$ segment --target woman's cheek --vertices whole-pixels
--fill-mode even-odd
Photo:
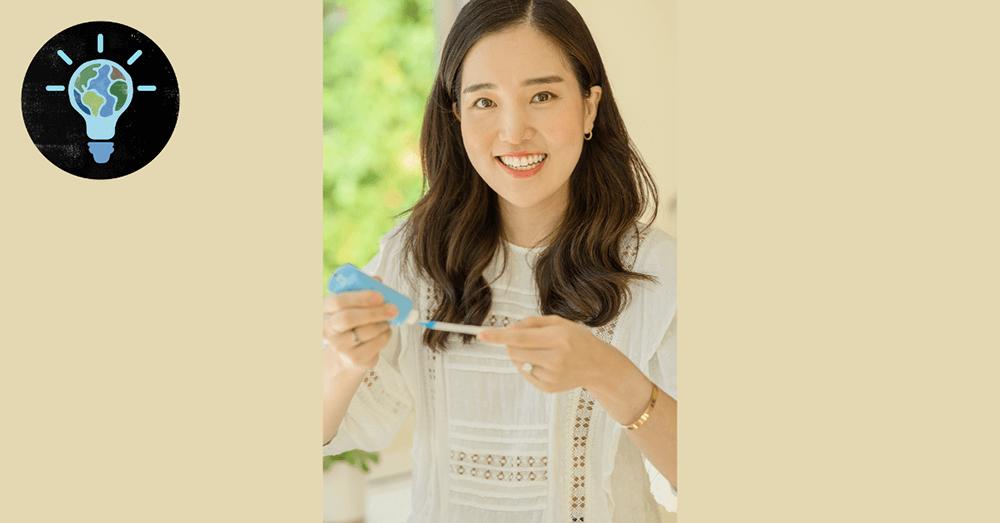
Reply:
[[[552,136],[552,144],[555,150],[552,152],[557,154],[565,168],[572,170],[575,166],[579,158],[582,151],[582,129],[578,135],[573,131],[571,125],[570,130],[562,129],[557,134]]]
[[[475,140],[475,136],[470,133],[463,126],[462,135],[463,147],[468,158],[475,167],[478,167],[480,162],[480,152],[481,148]]]
[[[476,161],[484,161],[485,157],[490,156],[490,140],[486,129],[482,122],[470,122],[462,126],[462,135],[466,150],[470,158]]]

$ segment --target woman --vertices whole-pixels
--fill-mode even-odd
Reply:
[[[675,250],[672,238],[638,222],[648,209],[655,217],[656,191],[648,171],[629,141],[594,41],[578,12],[565,0],[473,0],[461,10],[444,46],[437,78],[427,104],[421,140],[426,192],[403,224],[383,239],[379,253],[365,269],[416,300],[423,314],[436,320],[489,326],[477,339],[412,327],[390,328],[385,321],[397,313],[374,293],[347,293],[328,297],[325,306],[324,454],[355,448],[376,450],[387,447],[411,411],[415,411],[413,522],[658,521],[642,458],[646,459],[676,487]]]

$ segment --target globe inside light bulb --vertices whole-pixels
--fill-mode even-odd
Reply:
[[[131,104],[133,93],[133,81],[125,69],[115,62],[104,59],[96,59],[81,64],[71,76],[68,91],[71,106],[85,119],[87,137],[93,140],[109,140],[114,137],[116,124],[120,116]],[[113,142],[88,142],[91,152],[98,163],[106,163],[113,149]]]

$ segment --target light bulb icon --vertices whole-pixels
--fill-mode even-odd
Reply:
[[[45,41],[34,55],[25,72],[21,90],[21,112],[28,135],[40,154],[57,168],[79,178],[94,180],[111,180],[123,177],[143,169],[163,151],[176,128],[180,107],[180,92],[174,70],[162,49],[151,39],[136,28],[110,21],[97,20],[79,23],[61,30]]]
[[[134,85],[131,76],[122,65],[114,61],[102,58],[87,60],[78,66],[70,77],[68,85],[46,85],[45,90],[51,92],[67,92],[70,106],[83,117],[86,127],[86,134],[92,141],[86,142],[96,164],[107,164],[114,149],[114,142],[109,141],[115,136],[118,119],[131,104],[134,92],[156,92],[156,85]],[[66,65],[73,66],[75,61],[61,49],[57,49],[56,54]],[[104,51],[104,33],[97,33],[97,53],[101,55]],[[130,66],[143,54],[142,50],[136,50],[124,64]]]
[[[104,59],[94,59],[81,64],[72,75],[67,89],[70,103],[74,110],[82,116],[85,122],[87,136],[92,140],[102,140],[88,142],[89,150],[96,163],[107,163],[114,149],[114,143],[110,141],[114,136],[117,122],[119,118],[132,102],[134,87],[131,77],[124,67],[110,60]]]

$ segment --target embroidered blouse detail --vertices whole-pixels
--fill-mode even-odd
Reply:
[[[642,457],[627,438],[619,439],[620,427],[607,416],[588,391],[579,389],[553,394],[542,393],[523,378],[508,357],[506,348],[451,337],[444,352],[436,353],[422,345],[422,328],[411,326],[396,329],[374,370],[367,372],[335,439],[323,449],[326,455],[353,448],[377,450],[387,447],[411,412],[415,413],[412,511],[409,522],[545,523],[552,522],[657,521]],[[651,235],[631,234],[622,245],[622,263],[629,269],[655,276],[660,283],[632,284],[632,300],[614,321],[592,330],[593,334],[623,352],[666,393],[676,398],[674,344],[663,321],[672,324],[675,308],[673,240],[655,230]],[[532,269],[540,250],[508,246],[508,260],[495,259],[484,274],[491,287],[493,303],[482,324],[503,328],[540,312]],[[365,269],[380,275],[387,284],[417,299],[423,315],[430,318],[440,301],[426,281],[407,281],[398,265],[402,237],[389,235],[383,241],[380,253]]]

